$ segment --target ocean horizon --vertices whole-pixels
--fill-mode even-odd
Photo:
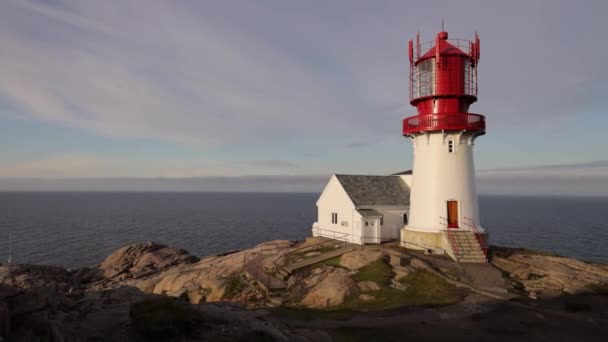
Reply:
[[[151,241],[185,249],[197,256],[202,256],[250,247],[265,241],[278,239],[301,240],[310,235],[311,227],[317,216],[315,203],[319,194],[312,192],[221,192],[77,191],[0,191],[0,263],[9,259],[9,234],[12,235],[12,258],[14,263],[50,264],[71,267],[93,266],[122,245],[136,242]],[[481,225],[489,231],[491,245],[536,249],[592,261],[608,262],[608,224],[603,218],[605,209],[608,205],[608,196],[479,195]]]

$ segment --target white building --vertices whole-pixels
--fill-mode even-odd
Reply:
[[[333,175],[329,181],[317,202],[318,214],[318,221],[313,224],[312,236],[321,236],[357,244],[379,243],[391,240],[398,240],[400,236],[400,230],[407,224],[409,208],[411,173],[406,171],[406,174],[385,176],[349,175]]]

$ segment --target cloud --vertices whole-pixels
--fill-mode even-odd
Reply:
[[[423,29],[423,39],[430,40],[438,27],[421,18],[417,13],[431,13],[437,3],[410,4],[385,2],[380,4],[325,3],[314,7],[302,4],[217,3],[112,0],[96,2],[66,1],[24,1],[5,2],[0,13],[0,38],[4,45],[0,53],[0,98],[19,109],[20,115],[85,129],[110,137],[142,137],[212,148],[225,145],[278,143],[291,140],[306,141],[313,133],[318,141],[340,140],[343,147],[354,135],[364,141],[390,133],[398,120],[414,111],[408,106],[407,41],[419,29]],[[529,3],[523,13],[521,3],[469,4],[446,2],[441,7],[452,16],[446,21],[455,36],[462,32],[472,33],[472,16],[484,43],[480,80],[482,91],[479,109],[493,114],[493,124],[526,125],[565,125],[581,101],[589,101],[588,94],[580,94],[580,84],[595,84],[607,76],[603,64],[608,52],[601,44],[603,21],[597,13],[605,13],[602,2],[582,7],[571,2]],[[576,24],[563,26],[564,15]],[[512,17],[518,17],[518,24],[513,26]],[[593,54],[580,54],[591,49]]]
[[[272,170],[283,169],[296,169],[299,167],[297,164],[287,161],[283,160],[271,159],[269,160],[258,160],[250,162],[253,166]]]
[[[300,169],[298,165],[289,161],[277,159],[245,160],[215,159],[156,159],[140,159],[135,156],[130,158],[118,157],[101,157],[96,155],[78,154],[57,154],[36,159],[0,161],[0,177],[9,178],[37,178],[56,179],[77,178],[81,179],[100,178],[155,178],[159,177],[174,178],[209,177],[215,177],[268,176],[286,174],[300,174]]]
[[[608,161],[595,161],[587,163],[552,165],[486,170],[477,171],[477,178],[480,193],[497,194],[553,195],[581,195],[608,196]]]
[[[252,40],[246,32],[230,32],[230,28],[212,20],[213,11],[199,11],[194,15],[174,3],[157,1],[135,2],[112,1],[82,5],[78,3],[54,7],[50,2],[14,2],[2,11],[2,17],[22,17],[26,23],[22,24],[17,20],[6,21],[0,36],[4,46],[0,55],[1,64],[0,96],[21,110],[23,115],[95,131],[108,136],[149,138],[208,147],[230,144],[275,142],[305,136],[312,131],[324,135],[346,114],[361,111],[340,98],[340,89],[330,82],[331,75],[325,74],[289,56],[278,47],[260,40]],[[41,32],[28,22],[38,21],[47,32]],[[326,125],[317,125],[322,118]]]
[[[138,163],[140,168],[128,170],[124,177],[108,177],[120,170],[124,161],[109,158],[99,159],[86,156],[72,156],[66,155],[10,165],[0,165],[0,191],[225,191],[320,192],[329,178],[329,174],[281,174],[281,167],[286,172],[298,167],[286,161],[274,160],[244,161],[219,161],[200,163],[169,161],[163,165],[153,162]],[[537,195],[608,196],[608,161],[596,161],[587,163],[523,167],[504,169],[479,170],[477,174],[478,190],[480,194]],[[226,170],[224,175],[203,175],[207,168]],[[278,173],[268,175],[269,168]],[[203,176],[191,177],[198,172]],[[82,174],[88,174],[88,177],[81,177]]]
[[[78,177],[84,175],[91,177],[99,176],[107,170],[111,163],[107,160],[96,157],[84,155],[58,155],[34,160],[4,162],[0,164],[0,177],[34,177],[32,178]]]
[[[299,176],[276,175],[272,176],[209,177],[171,178],[71,178],[51,179],[29,178],[0,178],[0,191],[167,191],[190,192],[313,192],[320,193],[329,179],[329,175],[313,175]]]
[[[345,145],[346,148],[352,149],[356,149],[368,147],[378,143],[377,141],[354,141],[356,142],[352,142]]]

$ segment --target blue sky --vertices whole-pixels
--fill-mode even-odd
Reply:
[[[608,10],[607,1],[425,1],[155,1],[25,1],[11,0],[0,3],[0,167],[1,187],[13,189],[9,179],[204,177],[262,177],[283,176],[324,179],[332,173],[384,174],[410,168],[412,156],[410,143],[400,135],[401,120],[415,112],[409,105],[407,43],[420,30],[423,40],[432,40],[444,20],[451,37],[471,38],[477,29],[481,38],[480,99],[470,110],[487,116],[489,133],[476,142],[476,160],[482,191],[508,193],[515,181],[531,178],[537,193],[549,192],[555,183],[566,187],[558,193],[608,194],[608,143],[605,138],[608,79],[605,14]]]

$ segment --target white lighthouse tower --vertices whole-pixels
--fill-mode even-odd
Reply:
[[[479,212],[475,181],[473,149],[476,138],[485,134],[485,116],[468,112],[471,104],[477,101],[477,67],[479,60],[479,39],[476,34],[474,41],[448,39],[448,32],[438,32],[435,41],[421,44],[417,35],[415,43],[410,40],[409,45],[410,69],[410,102],[417,110],[417,115],[403,119],[403,135],[411,140],[413,147],[413,173],[410,198],[409,221],[401,231],[401,243],[403,247],[445,252],[457,261],[466,262],[485,262],[487,251],[487,232],[479,225]]]

